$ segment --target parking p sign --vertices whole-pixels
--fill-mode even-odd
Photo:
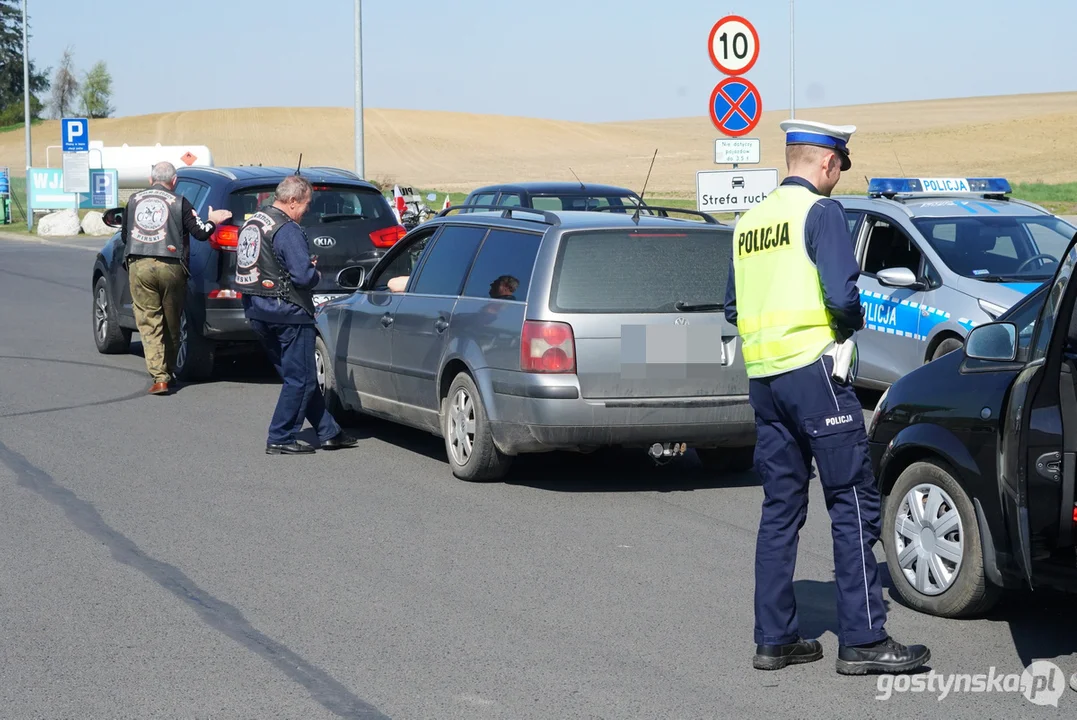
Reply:
[[[88,120],[83,118],[64,118],[61,120],[62,152],[89,152],[89,145]]]
[[[90,169],[91,206],[95,208],[109,208],[118,206],[118,174],[116,170],[110,169]]]

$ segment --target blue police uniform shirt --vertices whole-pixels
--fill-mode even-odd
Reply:
[[[822,287],[824,303],[831,315],[841,340],[862,328],[864,313],[857,284],[860,272],[855,256],[855,249],[843,208],[837,201],[827,198],[818,201],[808,212],[805,228],[806,252],[818,270]],[[724,310],[725,316],[729,322],[735,325],[737,321],[734,263],[730,262]],[[780,184],[802,186],[817,194],[817,190],[811,182],[791,175]]]
[[[273,242],[278,259],[282,265],[281,271],[289,273],[292,282],[298,289],[313,289],[318,284],[319,276],[316,268],[311,262],[307,241],[300,227],[293,222],[281,227],[273,238]],[[244,295],[242,301],[246,317],[272,323],[299,324],[313,324],[314,319],[307,311],[295,304],[278,298],[248,295]]]

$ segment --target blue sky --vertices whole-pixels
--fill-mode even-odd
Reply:
[[[723,77],[709,62],[706,43],[711,25],[725,13],[741,14],[755,24],[760,36],[761,58],[746,77],[759,88],[766,111],[789,108],[789,0],[663,0],[542,0],[523,3],[491,0],[363,0],[365,106],[369,107],[458,111],[589,121],[614,121],[706,115],[711,88]],[[28,0],[32,27],[31,55],[39,65],[55,67],[65,46],[73,45],[78,69],[85,71],[97,60],[105,60],[114,77],[114,101],[118,115],[215,108],[263,106],[351,106],[353,102],[353,0],[186,0],[177,3],[152,0]],[[797,108],[924,99],[1077,90],[1077,0],[899,0],[795,0]]]

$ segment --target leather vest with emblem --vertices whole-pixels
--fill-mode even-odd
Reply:
[[[267,206],[250,217],[239,232],[236,255],[237,259],[235,282],[238,289],[245,294],[282,299],[301,307],[313,316],[315,309],[311,291],[296,288],[292,282],[290,273],[283,267],[273,245],[274,238],[281,228],[293,221],[283,212],[272,206]]]
[[[155,186],[133,194],[129,200],[125,211],[128,230],[125,257],[137,256],[179,259],[185,265],[187,260],[187,240],[182,221],[182,197],[159,186]]]

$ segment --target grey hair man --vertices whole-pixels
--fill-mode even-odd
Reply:
[[[147,189],[133,194],[127,203],[121,233],[125,248],[125,266],[128,271],[135,318],[142,342],[148,371],[152,379],[150,394],[166,395],[176,381],[176,360],[178,352],[180,319],[186,294],[189,253],[188,235],[205,242],[219,225],[232,217],[230,211],[208,208],[206,221],[202,220],[187,198],[175,193],[178,180],[176,169],[170,162],[159,162],[152,168]]]
[[[306,419],[315,428],[322,449],[331,450],[355,446],[358,442],[343,431],[325,407],[324,398],[318,388],[315,361],[315,337],[313,290],[321,279],[301,223],[313,200],[313,188],[305,178],[294,174],[283,179],[277,187],[274,202],[250,217],[239,233],[237,248],[236,287],[242,291],[245,314],[283,382],[277,404],[268,429],[266,454],[307,454],[315,452],[315,447],[299,442],[297,436]]]

